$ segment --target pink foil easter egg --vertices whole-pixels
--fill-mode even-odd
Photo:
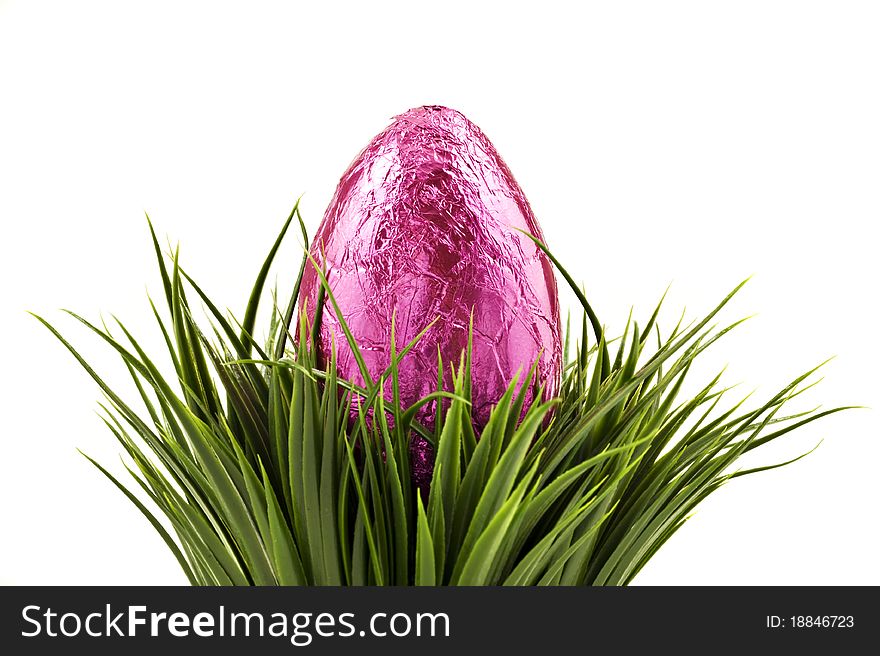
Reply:
[[[435,318],[440,318],[399,364],[400,399],[404,408],[436,389],[438,345],[445,364],[444,385],[451,390],[450,362],[456,364],[467,345],[469,320],[473,308],[472,419],[478,432],[519,369],[524,375],[538,358],[537,375],[547,398],[556,394],[560,385],[561,348],[558,294],[551,262],[519,228],[543,241],[543,235],[524,194],[489,139],[459,111],[439,106],[424,106],[407,111],[370,142],[344,173],[313,241],[310,253],[327,272],[328,283],[375,381],[390,365],[391,316],[394,312],[398,352]],[[328,360],[334,333],[339,376],[363,385],[363,379],[330,302],[324,306],[317,346],[321,357]],[[434,468],[431,445],[416,435],[411,442],[413,482],[424,489]],[[313,318],[320,280],[309,266],[302,281],[300,304]],[[426,405],[418,419],[432,426],[433,404]],[[526,408],[533,398],[534,389],[527,390]],[[390,383],[386,386],[385,399],[391,399]]]

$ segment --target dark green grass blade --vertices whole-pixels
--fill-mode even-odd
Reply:
[[[269,252],[258,274],[245,310],[240,338],[247,351],[254,342],[252,336],[262,292],[272,264],[287,231],[298,210],[299,203],[298,199]]]
[[[556,258],[542,242],[528,232],[516,229],[533,241],[540,250],[545,253],[569,285],[583,308],[590,322],[597,342],[601,342],[603,337],[604,331],[591,305],[582,291],[572,277]],[[605,356],[606,368],[609,360],[607,351],[603,353]],[[602,377],[607,376],[609,369],[605,368],[602,372]]]
[[[417,511],[417,534],[415,576],[415,586],[436,586],[436,567],[434,557],[435,551],[426,513],[420,495],[416,495]]]
[[[192,571],[188,562],[173,539],[166,530],[156,518],[137,497],[133,494],[123,485],[108,471],[96,461],[84,453],[80,452],[83,456],[113,483],[138,509],[147,519],[161,537],[173,554],[180,565],[191,584],[195,585],[199,584]]]

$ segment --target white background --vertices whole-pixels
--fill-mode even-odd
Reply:
[[[877,224],[880,212],[880,12],[875,2],[791,2],[497,3],[495,2],[242,3],[0,2],[0,212],[2,247],[2,449],[0,453],[0,582],[20,584],[183,584],[174,558],[132,506],[75,451],[78,447],[123,474],[117,445],[95,414],[100,393],[62,348],[24,310],[47,314],[117,386],[127,381],[111,353],[57,309],[72,308],[94,319],[116,313],[154,350],[162,348],[148,312],[145,288],[159,295],[143,211],[182,249],[183,262],[215,297],[240,315],[251,279],[298,194],[312,233],[340,175],[357,152],[397,113],[425,103],[459,108],[489,135],[525,189],[553,250],[580,280],[609,329],[620,330],[632,304],[643,321],[669,282],[667,328],[684,306],[696,318],[748,274],[755,276],[724,318],[758,314],[708,356],[701,380],[728,363],[727,381],[765,397],[801,371],[835,354],[824,381],[798,406],[856,404],[878,407]],[[825,419],[749,461],[762,463],[794,456],[825,438],[817,453],[789,468],[735,481],[710,498],[636,579],[641,584],[880,584],[877,464],[880,460],[878,410],[859,410]],[[278,284],[289,284],[300,255],[294,239],[283,252]]]

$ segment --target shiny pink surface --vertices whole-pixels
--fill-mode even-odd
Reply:
[[[556,284],[550,261],[517,227],[543,240],[541,230],[521,189],[487,137],[459,111],[429,105],[405,112],[370,142],[344,173],[311,246],[312,256],[325,266],[330,286],[374,380],[390,365],[391,314],[396,312],[396,338],[398,351],[437,316],[438,321],[399,365],[401,402],[405,407],[436,389],[438,344],[445,366],[444,385],[451,390],[450,362],[457,363],[467,341],[471,308],[474,314],[472,379],[473,419],[477,432],[484,426],[492,409],[520,367],[524,374],[540,355],[538,374],[548,398],[559,388],[561,353],[559,309]],[[332,333],[336,335],[339,376],[363,384],[358,367],[330,303],[325,303],[318,347],[323,358],[329,357]],[[430,479],[434,457],[429,444],[416,435],[412,443],[413,482],[424,489]],[[319,279],[310,267],[303,278],[300,302],[313,318]],[[433,404],[428,404],[418,418],[431,427]],[[527,403],[533,399],[534,390],[528,390]],[[389,382],[384,398],[391,399]]]

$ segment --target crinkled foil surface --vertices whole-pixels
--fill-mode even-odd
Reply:
[[[474,313],[472,378],[473,418],[477,432],[486,424],[491,409],[521,367],[524,375],[539,356],[538,374],[548,396],[555,395],[560,383],[561,351],[559,307],[556,283],[549,259],[515,227],[544,239],[527,200],[505,163],[482,131],[457,110],[429,105],[401,114],[360,153],[343,176],[312,243],[312,256],[324,266],[340,310],[362,351],[371,375],[376,380],[390,364],[391,314],[396,313],[396,339],[398,352],[435,318],[440,318],[399,365],[401,402],[406,406],[436,389],[438,344],[445,364],[444,386],[452,388],[448,362],[457,363],[466,346],[471,309]],[[330,303],[324,304],[318,351],[329,360],[332,333],[335,337],[339,375],[362,384],[357,365]],[[412,472],[415,485],[426,488],[434,466],[431,446],[417,435],[412,441]],[[313,318],[320,280],[310,266],[302,281],[301,302]],[[431,404],[423,408],[420,420],[431,427],[434,410]],[[389,382],[385,399],[391,399]],[[527,404],[535,392],[528,390]]]

